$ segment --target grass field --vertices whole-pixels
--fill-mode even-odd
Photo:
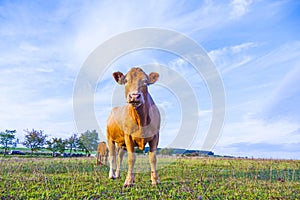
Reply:
[[[175,159],[158,157],[159,167],[160,185],[152,187],[150,180],[150,173],[146,172],[149,168],[148,162],[146,157],[141,156],[137,158],[139,160],[136,166],[139,172],[135,174],[135,185],[131,188],[122,188],[126,173],[124,171],[120,180],[112,180],[108,179],[108,166],[95,166],[95,158],[24,158],[18,157],[0,158],[0,199],[300,199],[300,161],[284,160],[264,160],[209,158],[201,158],[193,159],[183,158]],[[123,161],[124,170],[126,170],[126,160]]]

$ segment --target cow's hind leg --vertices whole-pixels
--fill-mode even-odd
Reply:
[[[99,152],[97,152],[96,157],[96,165],[99,165],[99,156],[100,156]]]
[[[99,162],[100,167],[102,164],[102,159],[103,159],[101,154],[99,154],[99,159],[100,157]]]
[[[114,179],[116,178],[115,174],[114,170],[115,172],[116,160],[116,148],[114,142],[110,141],[108,141],[109,153],[109,163],[110,165],[109,178]]]
[[[107,165],[108,159],[108,149],[104,157],[105,159],[105,165]]]
[[[119,147],[117,148],[118,156],[117,162],[116,177],[119,178],[120,178],[120,175],[122,163],[123,157],[125,153],[125,149],[123,147]]]

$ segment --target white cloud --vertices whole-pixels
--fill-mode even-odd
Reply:
[[[224,82],[227,87],[227,120],[225,124],[222,136],[215,149],[216,153],[233,155],[237,156],[242,155],[246,156],[282,158],[298,158],[297,151],[293,152],[295,142],[300,141],[300,134],[291,134],[299,129],[299,116],[292,115],[288,115],[288,110],[298,113],[297,101],[291,101],[299,98],[298,92],[299,88],[297,83],[299,75],[299,42],[295,41],[283,45],[271,51],[266,53],[262,56],[258,56],[251,51],[264,46],[253,43],[246,43],[239,45],[222,48],[210,52],[211,57],[223,71]],[[254,55],[253,59],[249,62],[243,65],[243,70],[231,70],[234,68],[227,68],[223,65],[236,66],[237,61],[247,58],[247,54]],[[258,150],[252,149],[252,147],[263,147],[265,143],[265,148]],[[247,152],[243,146],[248,145],[249,148]],[[284,150],[290,151],[284,156]],[[290,101],[285,100],[290,99]]]
[[[66,137],[73,132],[69,131],[75,131],[72,114],[72,99],[58,98],[53,98],[51,99],[45,99],[38,101],[27,102],[23,102],[20,104],[14,103],[13,101],[7,102],[0,102],[6,105],[11,105],[13,106],[2,107],[1,110],[0,121],[2,121],[0,128],[0,130],[11,129],[17,129],[17,135],[21,140],[24,134],[23,130],[28,128],[29,129],[39,129],[44,130],[47,135],[56,136]]]
[[[222,146],[226,146],[235,143],[243,142],[248,143],[264,143],[279,144],[283,142],[283,141],[287,143],[292,143],[299,140],[300,135],[291,135],[289,134],[300,128],[300,125],[296,123],[293,123],[287,120],[282,120],[274,122],[266,122],[262,120],[254,119],[247,119],[241,121],[225,124],[222,138],[218,145]]]
[[[49,73],[54,72],[54,69],[53,68],[39,67],[40,68],[36,68],[37,73],[38,72]]]
[[[257,101],[257,106],[253,107],[259,116],[264,116],[268,119],[273,118],[289,118],[294,121],[300,120],[299,109],[296,103],[300,97],[298,91],[300,90],[298,82],[300,59],[299,61],[300,51],[300,45],[299,41],[294,41],[283,45],[267,53],[263,56],[259,57],[248,63],[244,67],[241,83],[245,84],[240,86],[243,87],[243,93],[248,100],[253,101]]]
[[[252,50],[258,47],[259,45],[252,42],[248,42],[237,45],[231,46],[230,46],[210,51],[208,54],[213,61],[220,70],[224,73],[228,72],[232,70],[242,66],[248,63],[254,59],[255,59],[255,55],[256,54],[252,53]]]
[[[70,47],[69,52],[77,61],[82,63],[89,53],[93,50],[100,44],[113,36],[123,32],[138,28],[149,27],[160,27],[178,31],[192,35],[200,30],[215,30],[225,26],[230,22],[229,18],[232,17],[231,10],[234,14],[234,17],[244,15],[251,2],[246,1],[234,2],[231,4],[211,1],[197,2],[190,2],[180,1],[175,3],[172,1],[162,1],[158,5],[156,1],[140,2],[136,1],[134,4],[121,1],[113,4],[103,1],[95,3],[86,2],[82,5],[74,20],[76,24],[81,29],[76,29],[68,42]],[[200,33],[196,37],[204,38],[206,33]]]
[[[244,15],[249,11],[249,8],[252,2],[252,0],[234,0],[231,2],[232,8],[230,15],[230,18],[233,19],[239,18]]]
[[[269,157],[278,158],[299,158],[298,152],[293,152],[294,147],[293,144],[298,141],[300,141],[300,134],[294,134],[295,131],[299,130],[300,126],[298,123],[293,123],[288,120],[283,120],[270,122],[266,122],[262,120],[248,118],[237,122],[229,123],[225,124],[222,136],[215,148],[216,154],[226,155],[245,156],[249,156],[271,158]],[[289,157],[283,154],[279,155],[278,152],[283,149],[289,150]],[[250,146],[257,147],[259,143],[262,145],[259,149],[251,148]],[[244,148],[245,145],[249,145],[249,149]],[[277,152],[277,155],[273,152]],[[265,146],[265,149],[262,147]]]
[[[41,49],[35,45],[31,44],[27,42],[22,42],[19,47],[21,50],[32,52],[36,52],[37,51]]]

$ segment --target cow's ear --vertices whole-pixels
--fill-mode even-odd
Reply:
[[[124,84],[124,79],[125,77],[122,72],[114,72],[113,75],[114,78],[117,83],[121,85]]]
[[[159,76],[159,74],[155,72],[153,72],[149,74],[149,84],[153,84],[154,83],[158,80]]]

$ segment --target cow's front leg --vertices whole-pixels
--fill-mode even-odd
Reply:
[[[118,178],[120,178],[120,175],[122,163],[123,157],[125,153],[125,149],[124,151],[123,147],[118,147],[118,151],[117,149],[118,155],[117,163],[116,176]]]
[[[157,163],[156,157],[156,153],[159,140],[159,132],[153,139],[153,140],[149,142],[150,149],[149,156],[149,161],[151,169],[151,177],[152,185],[156,185],[161,182],[160,181],[156,170],[156,161]]]
[[[133,186],[134,182],[134,175],[133,170],[136,158],[135,152],[129,152],[128,150],[128,170],[126,179],[123,186],[125,187],[129,187]]]
[[[160,184],[160,182],[156,169],[156,151],[151,152],[150,150],[149,155],[149,159],[151,170],[151,179],[152,185],[157,185],[159,182]]]
[[[116,155],[115,144],[113,142],[109,141],[108,140],[109,154],[109,162],[110,166],[109,177],[110,179],[114,179],[116,178],[114,170],[115,170],[116,162]]]
[[[134,177],[133,170],[136,158],[136,156],[134,150],[134,144],[131,137],[129,136],[125,136],[125,141],[128,153],[128,170],[126,179],[124,183],[123,187],[129,187],[133,186],[134,181]]]

